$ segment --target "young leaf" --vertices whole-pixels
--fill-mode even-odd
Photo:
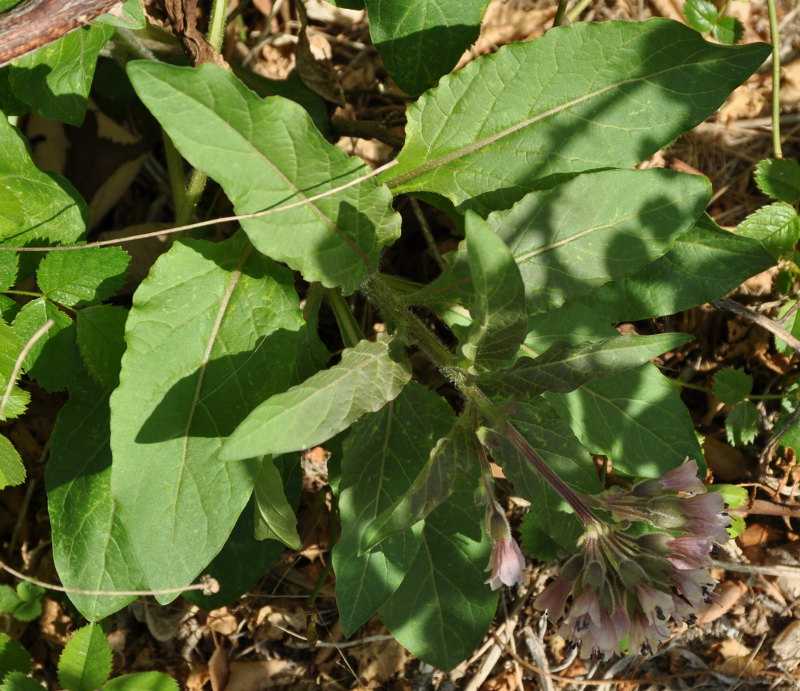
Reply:
[[[683,10],[685,16],[690,26],[700,33],[711,33],[719,19],[719,15],[717,9],[713,3],[708,0],[685,0]]]
[[[12,672],[3,678],[2,684],[0,684],[0,691],[42,691],[43,687],[40,682],[20,672]]]
[[[498,594],[485,585],[485,572],[491,549],[491,543],[483,527],[483,508],[475,503],[475,490],[478,481],[473,473],[472,480],[462,483],[452,496],[427,517],[416,556],[398,589],[379,611],[380,618],[396,639],[414,655],[437,668],[448,671],[467,657],[481,641],[496,611]]]
[[[759,414],[754,404],[750,401],[742,401],[731,410],[726,417],[725,427],[728,440],[731,444],[741,446],[753,442],[758,432],[759,424]]]
[[[37,281],[46,298],[56,303],[69,306],[82,305],[101,301],[113,296],[124,283],[125,273],[130,257],[123,249],[115,247],[100,248],[96,247],[88,247],[84,250],[71,252],[51,252],[45,255],[37,270]]]
[[[96,624],[89,624],[76,632],[68,641],[60,657],[58,665],[58,679],[65,691],[94,691],[104,684],[111,672],[112,650],[100,626]]]
[[[21,341],[26,342],[51,318],[55,323],[34,345],[25,359],[25,368],[29,376],[36,380],[40,385],[49,391],[56,391],[66,388],[80,368],[80,359],[76,343],[75,327],[71,318],[52,303],[42,298],[38,298],[26,304],[17,315],[13,323],[13,328]]]
[[[421,97],[408,111],[407,140],[395,166],[381,176],[395,192],[428,191],[446,196],[457,205],[485,213],[493,209],[507,207],[532,190],[549,187],[562,178],[598,168],[631,167],[713,113],[730,93],[760,65],[770,51],[765,43],[731,47],[707,43],[691,28],[670,20],[655,18],[642,23],[624,22],[581,23],[553,29],[534,41],[504,46],[495,54],[478,58],[461,70],[442,79],[439,86]]]
[[[292,549],[299,550],[301,545],[300,537],[297,532],[297,518],[285,494],[281,475],[270,457],[266,457],[262,462],[260,471],[255,481],[254,494],[255,511],[254,528],[254,536],[256,540],[273,539],[278,540]]]
[[[31,661],[30,656],[26,650],[6,633],[0,633],[0,680],[11,672],[18,672],[22,674],[27,674],[31,669]]]
[[[604,317],[608,322],[633,321],[679,312],[723,296],[747,278],[774,265],[776,259],[754,240],[721,229],[704,214],[693,227],[677,239],[674,248],[660,258],[644,267],[634,274],[600,286],[581,300],[590,313]]]
[[[323,139],[302,107],[279,97],[260,99],[229,72],[209,63],[196,68],[179,68],[168,64],[137,61],[128,64],[129,77],[138,94],[186,159],[218,181],[234,204],[237,214],[245,214],[300,201],[340,186],[369,172],[368,167]],[[308,281],[318,281],[329,287],[341,286],[346,294],[355,291],[367,273],[375,270],[381,248],[399,236],[399,217],[391,208],[391,194],[372,179],[315,201],[270,216],[242,220],[242,225],[257,250],[300,271]]]
[[[744,26],[739,20],[732,16],[720,17],[711,34],[721,43],[728,45],[734,45],[739,42],[744,32]]]
[[[115,678],[106,683],[102,688],[102,691],[178,691],[179,687],[176,681],[165,674],[159,672],[152,671],[148,672],[140,672],[123,675]]]
[[[491,230],[486,222],[473,212],[468,212],[466,219],[466,240],[469,265],[473,282],[474,296],[471,302],[471,309],[473,321],[465,343],[461,347],[463,353],[479,369],[493,369],[508,363],[517,353],[527,331],[527,312],[525,300],[525,286],[512,253],[500,237]]]
[[[797,161],[788,159],[766,159],[759,162],[756,167],[755,176],[756,184],[763,193],[777,200],[789,203],[793,203],[800,199],[800,165]]]
[[[223,441],[260,402],[310,375],[327,355],[305,329],[291,272],[254,251],[243,233],[221,243],[188,240],[173,245],[156,263],[137,291],[126,325],[127,348],[123,356],[120,383],[111,398],[112,491],[134,548],[128,558],[137,560],[153,590],[188,585],[220,550],[250,497],[261,463],[259,453],[243,455],[241,463],[222,463],[219,456]]]
[[[77,343],[85,367],[95,380],[104,390],[111,391],[118,386],[121,359],[125,349],[124,330],[128,312],[125,308],[114,305],[97,305],[79,310],[76,321]]]
[[[726,368],[721,370],[715,375],[712,389],[714,394],[719,400],[728,405],[734,405],[745,399],[752,392],[753,380],[752,376],[740,369]]]
[[[641,336],[632,334],[613,337],[596,342],[586,342],[573,346],[563,342],[557,342],[536,358],[520,358],[513,368],[488,374],[480,378],[480,384],[490,393],[496,393],[519,400],[534,397],[546,391],[567,393],[577,388],[588,381],[636,367],[663,353],[690,341],[692,337],[685,334],[669,333]]]
[[[548,310],[615,278],[633,273],[670,250],[702,212],[710,198],[711,189],[706,178],[681,174],[662,169],[628,171],[622,170],[602,171],[580,175],[552,189],[528,194],[511,208],[493,213],[486,220],[510,249],[518,265],[526,288],[529,312]],[[420,292],[421,297],[436,296],[465,303],[470,278],[462,248],[459,253],[439,278]],[[592,199],[590,204],[576,204],[575,199]]]
[[[25,468],[19,454],[7,437],[0,435],[0,489],[10,486],[15,486],[24,482],[26,475]]]
[[[388,71],[399,87],[410,94],[417,94],[432,86],[453,68],[463,54],[477,39],[483,15],[489,0],[418,0],[414,2],[383,2],[379,0],[364,0],[368,13],[371,37]]]
[[[53,545],[53,557],[61,582],[69,588],[103,591],[146,588],[146,583],[135,561],[127,532],[119,519],[111,491],[111,451],[109,443],[109,392],[101,389],[84,371],[70,387],[69,400],[60,412],[51,439],[50,456],[45,469],[45,481]],[[125,606],[135,598],[128,596],[109,596],[68,593],[70,600],[88,620],[97,621]]]
[[[446,434],[454,419],[451,410],[444,400],[419,384],[413,383],[405,387],[398,397],[375,414],[365,418],[354,425],[344,444],[339,501],[342,534],[332,553],[337,585],[336,593],[342,627],[348,637],[377,610],[399,586],[419,547],[419,531],[405,530],[386,539],[375,550],[360,554],[362,535],[375,517],[394,504],[408,491],[412,481],[422,468],[431,448],[438,439]]]
[[[101,15],[93,20],[93,24],[101,24],[133,30],[145,29],[147,23],[145,17],[143,3],[139,0],[125,0],[111,12]]]
[[[760,207],[741,222],[737,229],[737,234],[746,237],[759,241],[761,245],[777,259],[792,250],[800,237],[800,218],[792,206],[782,201],[772,204]]]
[[[43,47],[16,60],[11,67],[10,84],[16,96],[30,105],[41,116],[79,127],[84,119],[88,95],[100,51],[114,33],[113,28],[106,26],[84,26]]]
[[[388,536],[406,529],[423,519],[448,498],[474,467],[479,467],[480,461],[476,448],[477,440],[470,424],[461,424],[457,423],[446,437],[440,439],[430,452],[427,460],[408,490],[402,496],[367,525],[361,540],[360,551],[364,552],[370,549]]]
[[[380,410],[387,402],[396,398],[411,378],[410,366],[401,354],[392,354],[397,344],[381,336],[376,342],[363,341],[354,348],[344,350],[340,363],[327,370],[319,372],[283,393],[272,396],[256,408],[236,429],[223,446],[220,459],[230,461],[260,455],[276,454],[305,449],[322,443],[349,426],[364,414]]]
[[[88,210],[85,202],[70,183],[58,176],[40,171],[32,161],[25,141],[17,129],[11,125],[6,117],[0,117],[0,177],[4,182],[0,187],[0,244],[14,246],[69,243],[76,241],[85,231],[88,218]]]
[[[32,621],[40,616],[42,612],[42,603],[41,601],[45,591],[42,587],[22,580],[17,586],[17,595],[19,599],[19,605],[14,609],[13,616],[20,621]]]

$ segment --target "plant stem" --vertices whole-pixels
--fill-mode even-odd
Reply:
[[[227,14],[228,0],[213,0],[209,22],[209,27],[207,35],[207,39],[217,52],[221,52],[224,37],[224,33],[227,22]]]
[[[363,334],[350,308],[350,306],[345,300],[338,289],[328,288],[324,288],[324,293],[333,312],[343,340],[345,347],[351,348],[356,346],[363,338]]]
[[[772,46],[772,97],[771,102],[772,136],[774,156],[779,159],[783,158],[780,130],[780,40],[775,0],[767,0],[771,42]]]
[[[556,14],[553,21],[553,27],[557,27],[562,25],[565,17],[568,0],[559,0]]]
[[[573,22],[586,8],[590,4],[591,0],[580,0],[567,14],[568,21]]]

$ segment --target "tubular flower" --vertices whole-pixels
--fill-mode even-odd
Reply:
[[[494,590],[498,589],[501,585],[514,586],[522,580],[525,563],[524,557],[518,545],[512,536],[508,522],[502,508],[491,498],[487,507],[487,528],[493,544],[490,560],[485,570],[491,570],[491,577],[485,581]]]
[[[694,461],[688,461],[659,480],[647,480],[626,491],[614,489],[583,499],[592,512],[607,512],[612,520],[597,519],[587,523],[580,543],[581,551],[566,562],[560,575],[539,594],[533,604],[556,621],[563,620],[559,633],[584,656],[598,659],[621,652],[620,645],[627,637],[627,652],[648,654],[670,635],[668,621],[694,623],[698,612],[709,602],[716,582],[706,570],[711,566],[710,552],[715,542],[726,542],[729,521],[720,495],[707,492],[696,476],[697,467]],[[633,521],[648,531],[635,536],[628,533]],[[571,595],[571,606],[566,605]]]

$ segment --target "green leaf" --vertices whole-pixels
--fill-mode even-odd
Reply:
[[[591,313],[602,315],[609,322],[632,321],[676,313],[723,296],[748,278],[774,265],[774,257],[755,241],[723,230],[707,217],[703,215],[696,225],[677,239],[674,248],[660,258],[633,274],[601,286],[581,300]]]
[[[130,559],[137,560],[153,590],[187,585],[222,548],[252,492],[261,463],[260,454],[245,454],[243,462],[221,463],[220,452],[223,441],[257,404],[310,375],[327,354],[305,330],[291,272],[254,251],[244,235],[240,233],[221,244],[188,240],[175,244],[161,256],[137,291],[126,325],[127,348],[123,357],[119,386],[111,397],[112,491],[133,547]]]
[[[641,336],[632,334],[613,337],[596,342],[585,342],[574,346],[558,341],[535,359],[526,357],[520,358],[512,369],[491,373],[479,379],[486,391],[495,392],[518,400],[534,397],[546,391],[566,393],[593,379],[623,371],[638,366],[663,353],[690,341],[692,337],[685,334],[669,333]]]
[[[144,12],[144,8],[141,0],[126,0],[119,6],[114,9],[114,13],[108,13],[101,15],[93,20],[93,24],[104,24],[109,26],[126,28],[132,30],[144,29],[147,23]]]
[[[254,536],[257,540],[272,539],[278,540],[292,549],[299,550],[301,546],[301,541],[297,531],[297,519],[284,491],[283,483],[280,472],[275,466],[271,458],[267,457],[262,462],[261,468],[255,482],[254,493],[255,510],[254,527]]]
[[[491,544],[483,527],[483,508],[475,503],[475,491],[478,481],[474,474],[472,482],[463,482],[453,495],[426,518],[419,549],[399,588],[379,611],[380,617],[395,638],[415,656],[439,669],[449,670],[465,659],[480,643],[496,611],[498,594],[485,585],[485,568],[490,556]]]
[[[88,95],[91,85],[97,59],[102,48],[114,33],[113,28],[106,26],[84,26],[41,48],[18,59],[13,63],[10,75],[10,83],[16,96],[33,107],[34,111],[44,117],[80,127],[84,119]]]
[[[97,305],[79,310],[76,321],[77,343],[85,367],[95,380],[104,390],[111,391],[118,386],[121,359],[125,349],[124,330],[129,310],[115,305]]]
[[[31,160],[26,141],[5,117],[0,117],[0,177],[4,184],[0,185],[0,244],[7,246],[19,246],[68,243],[76,241],[85,231],[88,218],[88,209],[85,202],[69,182],[56,175],[40,171]]]
[[[5,290],[12,287],[17,281],[17,276],[19,265],[19,254],[8,251],[4,251],[0,253],[0,290]]]
[[[739,42],[744,32],[744,27],[739,20],[731,16],[720,18],[712,30],[712,35],[721,43],[728,45],[734,45]]]
[[[60,657],[58,665],[58,679],[65,691],[94,691],[103,684],[111,673],[112,650],[100,626],[96,624],[89,624],[76,632],[68,641]]]
[[[789,203],[793,203],[800,199],[800,165],[797,161],[789,159],[764,159],[757,164],[755,172],[755,181],[760,190],[765,194],[777,200]]]
[[[562,178],[598,168],[631,167],[716,111],[728,94],[762,63],[770,49],[764,44],[730,47],[707,43],[692,29],[671,20],[655,18],[642,23],[624,22],[580,23],[551,30],[534,41],[503,46],[496,54],[480,57],[452,75],[443,78],[437,88],[423,95],[408,111],[407,140],[396,165],[381,176],[396,193],[426,190],[443,195],[459,206],[472,208],[483,215],[492,209],[508,207],[531,190],[549,187]]]
[[[734,405],[745,399],[752,392],[753,380],[752,376],[739,369],[726,368],[721,370],[715,375],[712,388],[714,394],[719,400],[728,405]]]
[[[467,254],[473,283],[474,295],[471,305],[473,321],[466,341],[461,347],[466,357],[472,361],[478,369],[493,369],[507,363],[516,355],[527,331],[527,312],[525,300],[525,286],[512,253],[500,237],[491,230],[486,222],[473,212],[468,212],[466,219]]]
[[[781,202],[761,207],[744,219],[737,228],[737,234],[746,237],[759,241],[764,248],[777,259],[781,256],[792,251],[800,236],[800,217],[791,205]]]
[[[17,315],[12,325],[20,340],[27,342],[51,318],[55,324],[33,345],[24,362],[27,373],[48,391],[56,391],[66,388],[80,368],[80,359],[76,343],[76,330],[71,318],[52,303],[42,298],[38,298],[26,304]]]
[[[7,437],[0,435],[0,489],[10,486],[15,486],[23,483],[26,476],[26,472],[21,458],[19,454]]]
[[[15,590],[11,586],[3,584],[4,585],[0,585],[0,611],[8,613],[12,613],[15,608],[19,605],[20,600]]]
[[[533,511],[523,514],[520,529],[520,547],[525,554],[543,562],[552,562],[558,560],[564,550],[554,538],[541,527],[536,515]],[[563,534],[563,530],[553,531],[553,535]]]
[[[425,464],[430,450],[439,438],[446,434],[454,419],[452,411],[443,399],[415,382],[405,387],[398,397],[376,413],[354,424],[344,444],[339,501],[342,534],[333,551],[333,564],[337,581],[336,595],[342,629],[348,637],[381,606],[400,585],[419,547],[419,530],[406,529],[385,539],[375,550],[361,554],[362,535],[376,517],[401,499]]]
[[[23,348],[23,342],[12,327],[4,321],[0,321],[0,398],[4,395],[10,378],[13,372],[17,360]],[[7,405],[1,419],[10,419],[21,415],[25,410],[30,399],[30,394],[15,384],[13,388]]]
[[[111,451],[109,441],[109,392],[102,390],[84,371],[70,387],[69,400],[60,412],[51,438],[50,455],[45,470],[45,481],[53,545],[53,557],[60,580],[66,587],[87,590],[107,591],[126,589],[144,589],[146,584],[135,560],[127,531],[119,518],[111,492]],[[67,593],[70,600],[86,619],[97,621],[127,605],[134,597]]]
[[[253,501],[249,501],[238,520],[231,534],[220,551],[203,571],[214,577],[220,584],[220,591],[208,596],[197,590],[184,592],[183,597],[207,612],[233,603],[261,580],[286,549],[282,543],[270,539],[256,540],[253,533],[254,517]]]
[[[71,252],[49,252],[40,263],[37,272],[37,279],[40,287],[46,298],[56,303],[69,306],[78,306],[101,301],[113,296],[124,283],[126,270],[130,257],[123,249],[114,247],[103,248],[88,247],[82,250]]]
[[[741,446],[753,442],[759,430],[759,421],[760,417],[756,406],[750,401],[742,401],[731,410],[726,417],[725,427],[728,440],[731,444]]]
[[[697,441],[690,415],[674,385],[650,363],[641,367],[591,381],[569,394],[545,394],[566,420],[570,420],[573,430],[581,441],[592,453],[603,454],[611,457],[616,471],[632,476],[657,477],[678,465],[689,455],[701,463],[702,453]]]
[[[176,681],[165,674],[159,672],[152,671],[148,672],[139,672],[120,676],[115,678],[108,682],[102,687],[103,691],[178,691],[179,687]]]
[[[441,438],[431,450],[427,460],[408,490],[390,506],[382,511],[365,529],[361,540],[360,551],[366,551],[388,536],[406,529],[423,519],[449,497],[471,469],[479,466],[480,462],[476,447],[477,439],[469,421],[465,424],[456,424],[446,437]]]
[[[14,591],[10,586],[0,586],[0,610],[10,614],[19,621],[27,622],[32,621],[40,616],[42,609],[41,599],[45,591],[42,587],[21,580]]]
[[[218,181],[234,204],[237,215],[251,213],[304,200],[343,185],[369,172],[367,165],[323,139],[304,110],[296,104],[279,97],[260,99],[228,71],[209,63],[196,68],[180,68],[162,63],[137,61],[127,65],[131,81],[141,99],[159,121],[186,160]],[[318,281],[329,287],[342,286],[345,293],[353,292],[376,266],[381,248],[399,236],[399,217],[391,208],[391,194],[372,179],[325,197],[270,216],[242,220],[242,225],[257,250],[301,272],[307,281]]]
[[[31,669],[31,659],[29,654],[18,642],[14,640],[6,633],[0,633],[0,680],[11,672],[18,672],[26,675]]]
[[[3,678],[3,682],[0,686],[0,691],[42,691],[43,687],[40,682],[19,672],[12,672]]]
[[[510,209],[492,213],[486,220],[510,249],[518,265],[526,288],[529,312],[548,310],[615,278],[633,273],[663,255],[689,230],[708,202],[711,190],[706,178],[681,174],[662,169],[628,171],[622,170],[603,171],[581,175],[549,190],[528,194]],[[462,248],[438,280],[419,292],[422,297],[438,296],[462,302],[470,279]],[[592,199],[592,204],[575,203],[580,199]]]
[[[344,350],[340,363],[327,370],[318,373],[287,391],[267,399],[252,412],[224,444],[220,458],[229,461],[258,455],[277,454],[309,448],[322,443],[349,426],[365,413],[379,411],[387,402],[396,398],[411,378],[410,367],[402,354],[394,353],[396,344],[387,338],[380,337],[376,342],[363,341],[354,348]]]
[[[463,54],[478,38],[482,17],[489,0],[417,0],[413,2],[386,2],[382,0],[364,0],[368,13],[371,37],[389,73],[400,88],[410,94],[417,94],[432,86],[455,66]]]
[[[719,19],[719,15],[717,9],[713,3],[708,0],[686,0],[684,4],[683,12],[690,26],[699,32],[704,33],[711,33]]]

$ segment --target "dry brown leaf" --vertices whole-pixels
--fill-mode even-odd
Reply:
[[[237,619],[230,611],[227,607],[223,607],[208,612],[207,619],[207,627],[223,636],[228,636],[234,633],[238,627],[238,623]]]
[[[213,691],[223,691],[227,684],[230,674],[230,666],[227,651],[221,646],[217,646],[211,656],[208,663],[208,669],[209,677]]]
[[[706,624],[716,620],[731,610],[731,609],[747,591],[747,587],[742,582],[729,580],[720,584],[714,591],[714,601],[705,608],[698,618],[698,625]]]
[[[63,647],[69,638],[72,619],[64,613],[61,605],[48,597],[44,597],[42,601],[42,613],[38,620],[40,632],[45,640],[52,643]]]
[[[260,660],[258,661],[235,661],[230,664],[230,675],[227,686],[224,687],[224,691],[258,691],[270,687],[269,680],[286,668],[289,662],[284,660]]]
[[[800,620],[793,620],[781,631],[775,639],[772,646],[772,650],[775,656],[791,671],[800,666]]]
[[[741,676],[749,678],[757,677],[765,667],[763,661],[756,657],[751,660],[752,650],[742,643],[731,638],[726,638],[720,645],[718,651],[723,658],[723,662],[715,667],[716,671],[734,676]]]
[[[393,676],[401,675],[409,656],[405,649],[393,639],[391,640],[380,641],[354,649],[350,652],[350,656],[359,663],[358,670],[359,678],[383,684],[390,680]]]

